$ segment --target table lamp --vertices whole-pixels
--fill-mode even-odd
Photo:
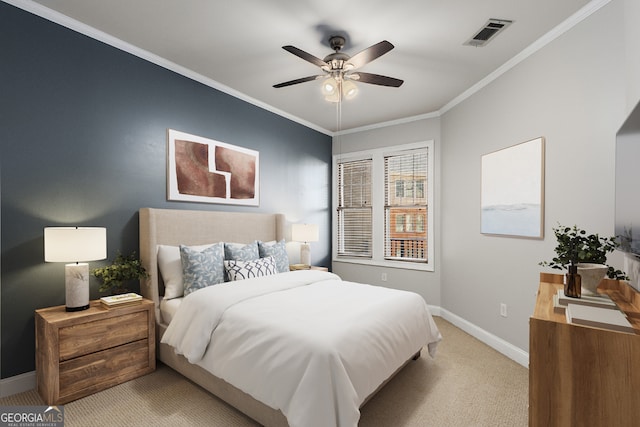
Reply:
[[[292,224],[292,240],[295,241],[302,242],[300,249],[300,262],[306,265],[310,265],[310,247],[309,242],[319,241],[318,225],[314,224]]]
[[[44,227],[44,252],[45,262],[68,262],[65,266],[65,299],[66,311],[81,311],[89,308],[89,266],[85,261],[101,260],[107,258],[106,228],[98,227]]]

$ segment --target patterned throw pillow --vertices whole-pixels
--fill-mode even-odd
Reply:
[[[272,256],[274,259],[276,264],[277,272],[281,273],[289,271],[289,261],[286,249],[285,240],[283,239],[278,242],[270,242],[266,243],[264,242],[258,241],[258,245],[260,257],[265,258],[263,257]]]
[[[273,257],[269,256],[269,257],[257,259],[258,260],[243,262],[245,261],[227,260],[224,261],[224,267],[231,281],[236,281],[256,277],[266,276],[276,274],[276,265]]]
[[[180,245],[180,251],[183,274],[184,292],[184,296],[199,289],[209,286],[224,282],[224,244],[221,242],[210,246],[202,250],[198,250],[188,246]]]
[[[249,244],[233,243],[224,243],[225,260],[252,261],[260,258],[257,241],[253,241],[255,242]]]
[[[182,297],[184,293],[183,272],[180,250],[179,246],[161,245],[157,245],[157,261],[163,283],[165,290],[163,298],[165,300]],[[213,244],[205,244],[207,245],[188,246],[192,249],[200,251],[211,246]]]

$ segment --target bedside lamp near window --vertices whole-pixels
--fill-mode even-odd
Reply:
[[[98,227],[45,227],[44,232],[44,250],[45,262],[68,262],[65,267],[65,297],[66,311],[77,311],[89,309],[89,269],[87,261],[101,260],[107,258],[106,228]]]
[[[295,241],[302,242],[300,250],[300,264],[310,265],[310,247],[309,242],[319,241],[319,235],[318,226],[315,224],[292,224],[292,240]]]

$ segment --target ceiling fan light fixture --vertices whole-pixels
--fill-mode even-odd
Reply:
[[[322,82],[322,92],[325,97],[329,97],[334,95],[338,93],[338,83],[336,79],[331,76],[327,78]]]
[[[342,90],[344,98],[348,100],[353,99],[358,93],[358,88],[356,84],[352,81],[350,80],[344,80],[342,84]]]
[[[337,103],[340,101],[340,97],[338,91],[337,91],[331,95],[329,95],[325,96],[325,100],[332,103]]]
[[[326,101],[336,103],[340,101],[340,82],[334,76],[330,76],[323,80],[322,85],[322,92]]]
[[[358,86],[352,81],[341,77],[329,76],[323,80],[321,89],[326,101],[331,102],[338,102],[342,99],[349,100],[354,98],[358,92]]]
[[[321,90],[326,100],[332,102],[338,102],[354,98],[358,92],[358,87],[353,81],[381,86],[394,87],[401,87],[403,80],[376,74],[359,72],[353,73],[352,71],[363,66],[385,54],[395,47],[385,40],[375,44],[352,56],[340,52],[345,42],[344,36],[333,36],[328,40],[334,52],[321,59],[300,49],[290,45],[283,46],[283,49],[314,65],[318,66],[327,75],[309,76],[296,79],[273,85],[274,88],[281,88],[315,80],[322,80]]]

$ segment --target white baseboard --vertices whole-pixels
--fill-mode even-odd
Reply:
[[[441,314],[441,308],[438,306],[434,306],[428,305],[428,308],[430,312],[433,316],[437,316],[442,317]]]
[[[486,344],[528,369],[529,357],[528,353],[498,337],[482,329],[460,317],[438,306],[429,306],[430,313],[435,316],[439,316]],[[36,386],[36,373],[33,371],[0,380],[0,397],[4,397],[34,389]]]
[[[0,380],[0,397],[4,397],[9,396],[31,390],[36,388],[36,375],[35,371],[33,371]]]
[[[435,308],[429,307],[433,315],[438,315],[449,322],[506,356],[528,369],[529,365],[529,354],[523,350],[496,336],[484,330],[462,318],[446,310],[439,307]]]

